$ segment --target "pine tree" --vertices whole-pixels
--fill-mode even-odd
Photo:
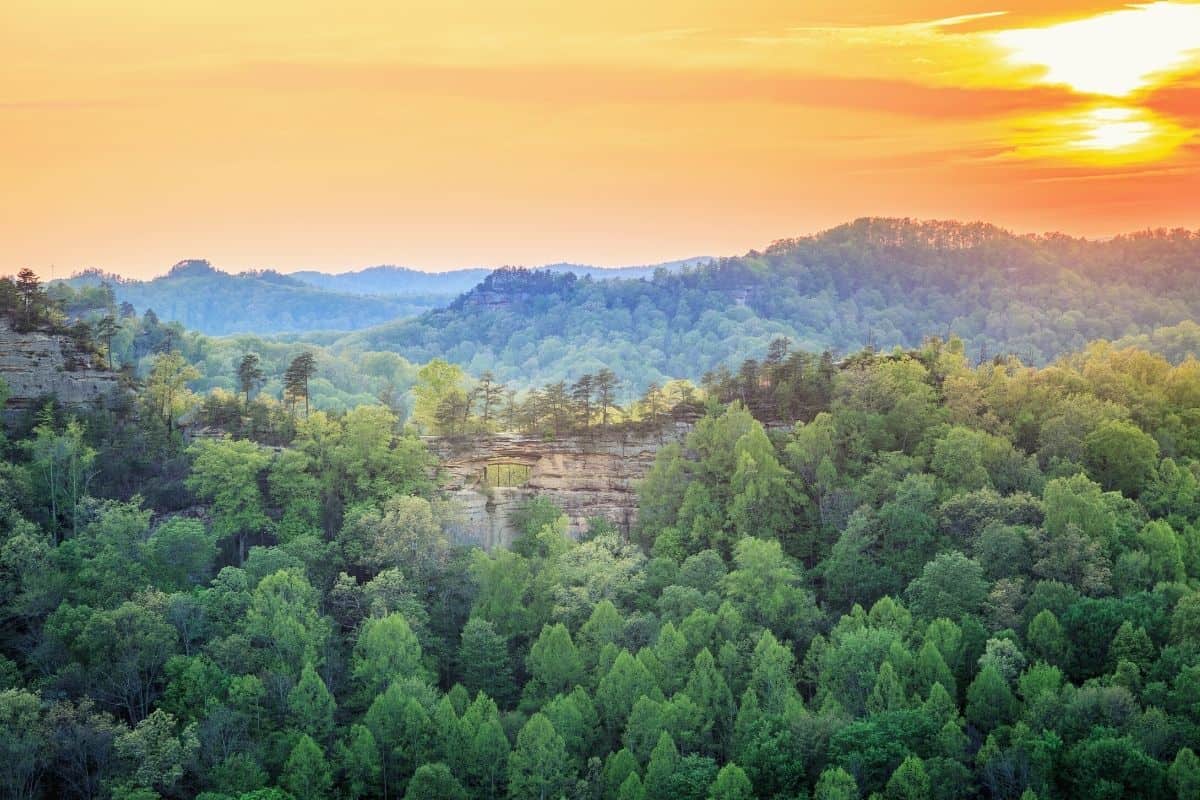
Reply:
[[[821,774],[814,789],[813,800],[859,800],[859,791],[855,779],[841,767],[831,767],[824,770]]]
[[[119,326],[115,317],[109,313],[96,322],[95,333],[96,338],[105,343],[105,353],[107,366],[109,370],[113,370],[113,359],[112,346],[113,340],[119,331]]]
[[[614,372],[607,368],[603,368],[593,376],[592,386],[596,400],[596,404],[601,415],[601,422],[602,430],[607,431],[609,422],[609,410],[614,406],[616,390],[619,382]]]
[[[734,763],[727,763],[719,772],[709,791],[709,800],[750,800],[754,797],[752,785],[744,770],[739,767]]]
[[[471,617],[463,628],[460,647],[458,652],[459,678],[466,690],[473,695],[481,691],[505,706],[511,699],[513,682],[507,642],[496,630],[491,622],[479,617]]]
[[[333,732],[336,706],[335,700],[323,681],[312,665],[308,662],[303,668],[300,679],[288,694],[288,705],[292,721],[296,728],[319,742],[328,742]]]
[[[321,747],[310,736],[302,735],[293,748],[284,768],[281,783],[297,800],[322,800],[330,795],[332,784],[332,775]]]
[[[45,293],[36,274],[28,268],[23,268],[18,273],[15,284],[19,305],[19,313],[18,317],[19,327],[28,330],[36,326],[44,314],[47,302]]]
[[[264,377],[264,373],[260,366],[260,357],[255,353],[246,353],[241,359],[237,368],[237,375],[240,389],[244,396],[245,405],[249,406],[251,393],[260,385]]]
[[[988,663],[979,673],[968,689],[967,696],[966,717],[969,722],[985,732],[989,732],[999,725],[1011,722],[1015,716],[1017,703],[1008,685],[995,666]]]
[[[339,747],[339,758],[348,796],[352,800],[377,794],[380,787],[381,765],[378,745],[371,731],[364,725],[356,724],[351,727],[347,742]]]
[[[585,432],[590,428],[591,421],[593,414],[592,401],[594,376],[586,373],[571,386],[570,395],[574,405],[574,412],[579,424]]]
[[[510,756],[508,764],[508,795],[511,800],[551,800],[566,792],[573,779],[569,757],[562,738],[544,714],[538,713],[532,716],[518,734],[516,746]]]
[[[409,782],[403,800],[466,800],[468,794],[446,765],[442,763],[423,764],[417,768]]]
[[[663,731],[651,755],[645,774],[644,787],[646,800],[675,800],[673,788],[673,780],[679,761],[679,755],[672,737]]]
[[[930,782],[921,759],[915,756],[908,756],[897,768],[887,783],[885,794],[886,800],[930,800]]]
[[[303,398],[305,409],[305,417],[309,415],[309,381],[316,371],[315,358],[311,352],[304,351],[293,359],[285,372],[284,380],[285,396],[290,399],[293,410],[298,399]]]

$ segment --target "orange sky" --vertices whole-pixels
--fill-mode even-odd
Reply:
[[[361,2],[5,0],[0,18],[0,274],[26,266],[60,276],[87,266],[147,277],[184,258],[208,258],[219,267],[345,270],[384,262],[428,268],[577,261],[616,266],[704,254],[730,254],[865,215],[984,219],[1017,229],[1101,235],[1151,226],[1200,226],[1200,5],[1175,1],[1133,6],[1087,0],[916,0],[906,3],[851,0],[688,0]]]

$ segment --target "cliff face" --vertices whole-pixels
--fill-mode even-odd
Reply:
[[[430,437],[426,443],[440,456],[444,489],[465,510],[465,520],[457,536],[457,544],[474,544],[489,550],[510,545],[517,534],[509,518],[522,502],[533,497],[544,497],[563,510],[570,520],[569,534],[576,536],[585,531],[588,517],[605,517],[627,534],[636,522],[637,497],[634,485],[646,475],[662,442],[681,437],[685,429],[654,435],[571,436],[550,441],[513,435],[497,435],[454,441]]]
[[[11,421],[35,406],[41,398],[53,394],[62,404],[70,406],[87,406],[102,403],[119,391],[118,377],[115,373],[99,368],[90,355],[81,351],[69,337],[42,331],[20,332],[13,330],[8,320],[0,315],[0,377],[8,387],[10,396],[2,411],[4,420]]]

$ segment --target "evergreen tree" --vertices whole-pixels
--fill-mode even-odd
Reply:
[[[284,767],[280,783],[298,800],[321,800],[329,796],[332,784],[332,776],[323,751],[320,746],[307,735],[302,735],[293,748]]]
[[[431,763],[418,767],[409,782],[403,800],[467,800],[468,794],[444,763]]]
[[[663,731],[651,755],[645,774],[644,787],[646,800],[674,800],[674,781],[676,770],[679,764],[679,755],[672,737]]]
[[[458,654],[459,674],[462,685],[472,695],[482,691],[501,704],[507,704],[511,697],[513,680],[508,651],[508,645],[504,638],[497,633],[492,623],[479,617],[472,617],[463,628]]]
[[[303,398],[306,418],[309,414],[309,382],[316,370],[315,356],[310,351],[304,351],[293,359],[285,372],[284,379],[284,385],[285,397],[290,400],[293,411],[294,411],[296,401]]]
[[[822,772],[815,787],[813,796],[813,800],[859,800],[859,790],[854,778],[841,767],[830,767]]]
[[[304,666],[299,680],[288,696],[288,705],[292,721],[296,728],[318,742],[328,742],[334,731],[336,704],[334,698],[310,662]]]
[[[573,779],[570,761],[562,738],[543,714],[537,713],[522,727],[508,762],[508,796],[514,800],[551,800],[567,790]]]
[[[727,763],[719,772],[709,791],[708,800],[750,800],[754,797],[752,785],[745,772],[734,763]]]
[[[886,800],[930,800],[930,781],[921,758],[909,755],[896,769],[888,781],[885,794]]]
[[[989,732],[1000,725],[1009,723],[1016,717],[1017,703],[1007,683],[994,665],[988,664],[982,668],[968,689],[967,694],[966,717],[969,722],[985,732]]]
[[[238,364],[237,371],[238,385],[244,397],[244,403],[248,408],[250,401],[250,396],[261,384],[264,378],[264,373],[260,365],[260,359],[257,353],[245,353]]]

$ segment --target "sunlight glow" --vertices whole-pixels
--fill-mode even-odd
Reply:
[[[1123,97],[1153,85],[1183,68],[1200,64],[1200,5],[1171,2],[1157,2],[1152,4],[1134,5],[1118,11],[1044,27],[1006,30],[992,34],[993,41],[1008,50],[1012,64],[1045,68],[1039,80],[1046,84],[1066,85],[1081,93]]]
[[[1076,146],[1085,149],[1110,151],[1130,147],[1143,143],[1156,133],[1153,123],[1145,119],[1137,119],[1136,112],[1128,108],[1099,108],[1086,115],[1087,124],[1091,126],[1085,137],[1079,140]]]
[[[1014,155],[1022,158],[1064,160],[1071,160],[1099,166],[1119,166],[1162,160],[1191,138],[1192,132],[1172,121],[1143,109],[1123,106],[1098,106],[1037,116],[1024,120],[1014,138]]]

